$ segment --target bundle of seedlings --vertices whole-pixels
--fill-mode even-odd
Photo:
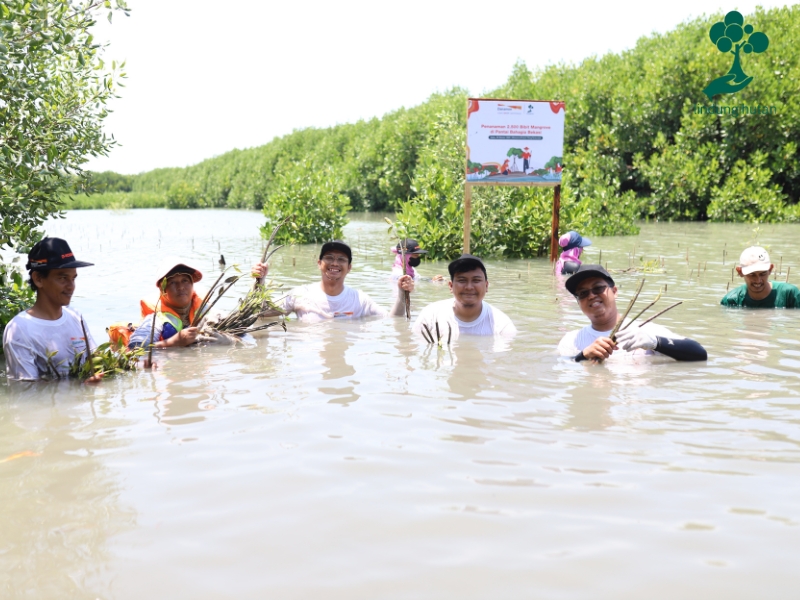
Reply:
[[[427,324],[423,322],[421,332],[422,336],[429,345],[435,344],[442,348],[444,341],[444,336],[442,331],[440,328],[438,321],[435,321],[434,326],[436,334],[435,339],[431,329]],[[452,327],[449,321],[447,324],[447,330],[446,345],[450,346],[452,338]]]
[[[107,342],[100,345],[87,355],[85,349],[76,354],[69,366],[67,377],[85,381],[95,376],[106,377],[119,373],[135,370],[139,359],[145,352],[143,348],[129,349],[122,345],[115,345]],[[44,379],[58,379],[62,378],[57,367],[61,365],[53,364],[53,359],[58,351],[54,351],[46,355],[46,373],[41,374]],[[89,340],[82,318],[81,321],[85,340]]]
[[[69,369],[69,377],[84,381],[94,376],[101,376],[106,377],[123,372],[136,370],[139,358],[145,354],[144,348],[128,349],[123,346],[116,346],[108,342],[100,345],[84,359],[82,351],[76,355]]]
[[[209,334],[220,333],[227,335],[240,336],[257,331],[264,330],[275,326],[279,326],[286,330],[285,321],[274,321],[266,324],[256,325],[259,315],[267,309],[277,310],[277,306],[273,303],[270,285],[271,281],[266,283],[263,277],[258,277],[245,297],[239,300],[237,307],[225,317],[205,323],[203,327],[204,331]],[[229,289],[239,281],[241,274],[222,279],[230,268],[239,269],[234,265],[224,270],[204,298],[190,326],[199,326],[208,315],[215,304]],[[278,246],[270,251],[271,246],[280,228],[291,218],[287,217],[275,227],[267,243],[263,253],[261,262],[266,263],[273,254],[284,246]]]
[[[666,288],[661,288],[655,299],[625,324],[625,320],[636,302],[646,280],[641,279],[634,295],[621,319],[619,320],[609,336],[612,340],[616,341],[616,336],[618,332],[626,329],[630,326],[649,309],[655,305],[661,298]],[[662,310],[636,326],[640,328],[683,302],[679,301]]]

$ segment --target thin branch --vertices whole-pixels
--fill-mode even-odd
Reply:
[[[640,324],[639,327],[641,327],[670,310],[683,303],[682,301],[679,301],[656,314]]]
[[[620,326],[624,321],[627,316],[630,312],[634,305],[641,291],[645,281],[644,277],[640,281],[636,291],[629,304],[625,312],[620,320],[619,320],[609,336],[615,342],[615,337],[618,330]]]

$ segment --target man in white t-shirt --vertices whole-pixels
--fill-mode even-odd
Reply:
[[[581,329],[567,333],[559,342],[558,351],[561,356],[570,357],[577,361],[590,360],[601,362],[610,358],[619,349],[636,354],[661,354],[683,361],[707,360],[707,354],[704,348],[696,341],[678,336],[667,329],[651,322],[639,327],[636,322],[618,332],[613,341],[609,336],[620,318],[616,304],[617,289],[609,273],[601,265],[581,265],[565,284],[568,291],[575,296],[582,311],[589,319],[591,324]]]
[[[67,242],[59,238],[46,237],[34,246],[28,256],[29,260],[26,267],[30,272],[30,285],[36,290],[36,301],[31,308],[16,315],[8,324],[3,334],[3,348],[6,359],[8,380],[34,380],[42,378],[59,378],[66,377],[76,354],[86,351],[87,339],[91,350],[97,347],[88,332],[88,328],[78,313],[67,308],[75,289],[76,269],[91,266],[93,264],[76,260]]]
[[[300,320],[313,322],[334,318],[358,318],[372,316],[403,316],[405,312],[405,294],[399,293],[392,310],[388,312],[372,300],[366,293],[344,285],[345,279],[352,267],[352,251],[348,245],[340,241],[331,241],[322,245],[317,266],[321,273],[321,282],[294,287],[278,304],[279,311],[266,311],[259,316],[268,317],[294,312]],[[397,279],[397,285],[400,291],[414,292],[414,282],[412,277],[405,275]],[[258,262],[253,268],[253,274],[263,278],[268,272],[268,265]]]
[[[480,259],[465,253],[461,257],[451,262],[448,266],[450,277],[449,287],[453,297],[430,304],[421,311],[413,326],[414,332],[424,337],[429,332],[435,336],[439,335],[444,339],[456,339],[459,334],[470,335],[513,337],[517,330],[508,316],[483,300],[489,288],[488,276],[484,265]]]

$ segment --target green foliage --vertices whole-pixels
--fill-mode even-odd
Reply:
[[[203,206],[203,201],[200,196],[200,188],[195,184],[184,181],[176,181],[169,189],[166,194],[166,199],[167,207],[175,209],[199,208]]]
[[[124,210],[138,208],[167,208],[167,202],[166,195],[149,192],[108,192],[96,194],[73,196],[62,198],[63,210],[70,210],[99,209]]]
[[[765,166],[767,159],[766,153],[756,152],[751,156],[749,161],[741,160],[737,161],[723,185],[714,187],[711,193],[711,199],[708,209],[708,217],[717,221],[750,222],[774,222],[794,219],[784,208],[784,195],[778,185],[770,183],[771,173]]]
[[[642,211],[645,216],[667,220],[695,220],[707,218],[707,208],[713,187],[719,184],[724,177],[724,170],[720,161],[720,151],[715,141],[716,133],[713,121],[698,119],[691,112],[692,108],[687,100],[681,130],[675,134],[673,143],[669,143],[665,135],[660,132],[656,135],[653,145],[655,151],[646,160],[641,152],[634,157],[634,165],[643,181],[647,181],[650,191],[642,203]]]
[[[0,263],[0,289],[2,292],[0,295],[0,335],[10,320],[18,313],[32,306],[35,301],[35,294],[31,287],[25,283],[21,274],[18,270],[6,264]],[[0,346],[0,355],[2,352],[2,346]]]
[[[427,138],[424,143],[412,183],[413,198],[402,204],[398,217],[398,227],[420,241],[429,252],[428,256],[433,259],[450,258],[460,255],[462,246],[464,179],[463,172],[466,136],[463,111],[457,111],[456,106],[464,107],[466,96],[454,99],[454,107],[440,113],[429,127]]]
[[[720,14],[683,23],[672,31],[641,38],[634,48],[622,53],[588,58],[576,65],[552,65],[534,72],[518,62],[505,84],[485,95],[513,99],[544,98],[566,102],[564,157],[552,156],[546,167],[564,164],[561,229],[576,228],[589,235],[636,233],[637,218],[680,220],[733,218],[732,202],[744,203],[738,214],[771,221],[798,219],[800,191],[800,95],[795,92],[800,75],[800,5],[755,12],[746,18]],[[404,227],[438,257],[460,253],[463,197],[465,90],[455,89],[431,96],[424,104],[369,120],[323,129],[300,129],[258,148],[233,151],[184,169],[160,169],[132,177],[130,190],[165,198],[172,189],[176,206],[220,206],[265,210],[268,230],[279,216],[302,209],[312,215],[318,206],[340,206],[343,196],[355,210],[400,210]],[[473,248],[485,254],[521,256],[545,252],[550,238],[541,232],[550,218],[551,189],[473,187]],[[749,73],[746,88],[725,96],[733,106],[775,105],[778,115],[698,114],[696,107],[709,105],[703,91],[712,77],[731,68],[731,58],[708,40],[711,28],[740,47]],[[328,239],[330,234],[317,231],[311,218],[297,224],[309,233],[283,233],[285,240]],[[468,170],[492,169],[469,161]],[[125,185],[106,176],[106,185]],[[713,23],[721,20],[725,32]]]
[[[103,134],[101,124],[108,113],[105,105],[114,95],[116,77],[125,77],[119,70],[107,72],[101,59],[101,48],[95,44],[89,29],[94,22],[94,3],[49,0],[33,3],[22,0],[4,0],[0,10],[0,51],[3,67],[0,71],[0,199],[3,217],[0,233],[0,246],[26,246],[36,239],[33,232],[45,219],[59,211],[59,194],[73,186],[73,175],[84,183],[87,177],[80,167],[89,157],[107,153],[114,143]]]
[[[109,71],[101,59],[102,47],[95,43],[89,30],[102,3],[85,0],[68,2],[61,0],[4,0],[0,6],[0,152],[0,248],[9,247],[25,253],[42,235],[37,229],[49,216],[60,214],[62,194],[86,188],[89,176],[80,168],[90,156],[105,155],[115,143],[102,132],[101,125],[108,113],[106,105],[113,96],[117,80],[125,76],[124,65],[112,64]],[[0,265],[0,297],[4,298],[4,310],[27,301],[14,286],[14,277],[8,265]],[[9,320],[5,311],[0,318],[0,334]],[[123,0],[115,0],[116,7],[128,12]],[[102,2],[111,19],[112,2]]]
[[[136,370],[136,366],[139,359],[145,352],[144,348],[128,349],[123,346],[118,347],[106,342],[98,346],[87,358],[84,351],[77,353],[69,367],[68,377],[84,381],[95,376],[109,377],[119,373]],[[52,357],[58,352],[55,352],[47,358],[48,373],[51,378],[58,378],[57,370],[52,362]]]
[[[640,202],[632,190],[621,191],[622,185],[618,175],[621,169],[619,156],[615,153],[617,141],[615,132],[600,123],[590,128],[588,141],[578,143],[572,154],[569,167],[563,171],[563,187],[561,231],[578,230],[587,235],[625,235],[636,234],[639,230],[635,223],[640,210]]]
[[[348,197],[338,191],[339,176],[329,167],[319,167],[307,160],[303,160],[288,168],[282,169],[277,179],[275,187],[263,209],[267,222],[261,229],[262,235],[268,238],[275,226],[285,218],[291,216],[292,220],[291,226],[281,228],[276,237],[276,242],[284,244],[298,244],[322,242],[341,237],[343,226],[347,223],[346,214],[350,206]]]
[[[89,172],[89,184],[92,192],[97,193],[122,192],[132,192],[133,176],[129,175],[118,174],[110,171],[106,171],[98,173],[94,172]]]

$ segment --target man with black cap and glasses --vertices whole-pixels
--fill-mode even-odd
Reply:
[[[303,285],[292,289],[279,303],[280,312],[266,311],[259,316],[263,318],[294,312],[299,319],[306,321],[319,321],[332,318],[358,318],[372,316],[401,316],[405,314],[404,294],[399,294],[390,313],[374,302],[366,293],[344,285],[345,279],[352,267],[352,252],[349,246],[341,241],[334,240],[323,244],[319,256],[318,265],[321,275],[321,282]],[[412,277],[405,275],[396,280],[399,290],[414,292],[414,282]],[[256,263],[252,270],[254,275],[264,277],[268,272],[268,264]]]
[[[78,268],[93,266],[93,264],[76,260],[67,242],[61,238],[46,237],[31,248],[26,266],[30,273],[29,283],[36,293],[36,301],[31,308],[16,315],[6,327],[3,338],[3,348],[6,359],[8,380],[36,380],[49,373],[51,368],[55,368],[59,376],[65,377],[76,354],[86,350],[87,340],[91,351],[96,347],[81,316],[76,312],[68,308],[74,291]],[[48,354],[50,358],[48,369]]]
[[[449,287],[453,297],[430,304],[421,311],[416,320],[413,327],[414,332],[423,335],[423,323],[431,333],[435,333],[438,325],[439,334],[444,338],[461,334],[471,335],[512,337],[517,331],[509,317],[503,312],[484,301],[489,285],[487,273],[484,265],[480,259],[470,254],[464,254],[447,266],[451,279]]]
[[[570,357],[577,361],[590,360],[601,362],[611,357],[614,352],[620,349],[632,354],[662,354],[681,361],[707,360],[707,354],[704,348],[696,341],[678,336],[661,326],[651,322],[640,327],[636,323],[617,333],[615,342],[609,336],[621,317],[617,310],[616,303],[617,289],[609,273],[601,265],[581,265],[565,284],[568,291],[575,296],[582,311],[589,319],[591,324],[581,329],[567,333],[559,342],[558,351],[561,356]]]

